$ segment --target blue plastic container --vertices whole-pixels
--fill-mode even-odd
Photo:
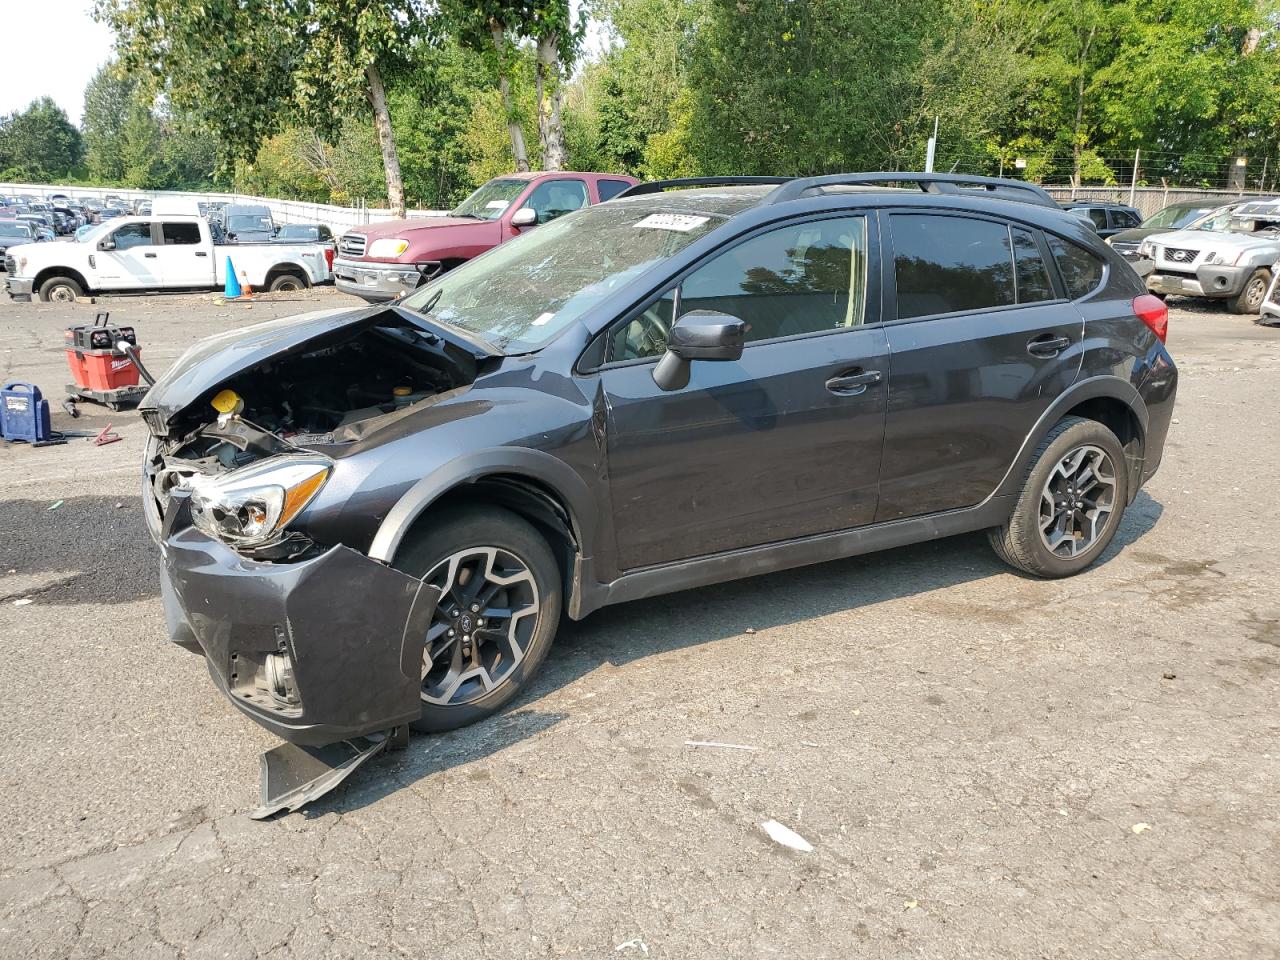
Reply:
[[[4,440],[12,442],[44,442],[52,438],[49,402],[43,399],[39,388],[33,384],[20,382],[9,382],[0,387],[0,435]]]

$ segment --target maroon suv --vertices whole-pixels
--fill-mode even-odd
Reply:
[[[442,272],[448,270],[532,228],[577,209],[610,199],[638,181],[623,175],[570,172],[535,172],[512,174],[493,179],[476,190],[447,216],[383,222],[352,230],[341,237],[333,270],[337,288],[374,303],[395,299]]]

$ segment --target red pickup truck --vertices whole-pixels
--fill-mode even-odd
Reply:
[[[571,172],[532,172],[507,175],[491,180],[480,187],[447,216],[382,222],[348,232],[340,238],[333,270],[336,287],[373,303],[393,300],[436,276],[528,230],[581,207],[609,200],[638,181],[623,175]]]

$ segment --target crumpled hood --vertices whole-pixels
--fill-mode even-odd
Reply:
[[[449,352],[469,355],[476,360],[499,355],[414,312],[394,305],[372,305],[356,308],[340,308],[287,317],[229,331],[203,339],[187,350],[152,386],[139,405],[139,410],[152,428],[168,424],[169,420],[217,386],[238,374],[270,359],[323,346],[326,339],[342,341],[392,314],[440,337]]]

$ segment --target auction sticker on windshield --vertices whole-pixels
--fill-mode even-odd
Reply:
[[[652,214],[639,221],[633,226],[637,228],[659,229],[683,232],[688,232],[708,222],[709,217],[693,215],[667,214]]]

